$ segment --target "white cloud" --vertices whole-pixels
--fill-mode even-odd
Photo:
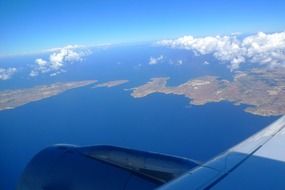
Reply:
[[[209,65],[211,63],[207,61],[204,61],[203,64],[205,65]]]
[[[0,80],[7,80],[11,78],[13,74],[14,75],[16,73],[17,69],[13,67],[9,68],[5,68],[7,69],[3,68],[0,68]]]
[[[44,60],[40,58],[38,59],[36,59],[35,62],[39,65],[43,66],[47,64],[47,61]]]
[[[42,73],[50,73],[50,76],[54,76],[64,71],[63,68],[64,68],[65,64],[71,64],[77,62],[81,62],[85,56],[89,55],[91,52],[87,49],[81,46],[75,45],[68,45],[68,46],[61,48],[55,48],[53,52],[49,55],[49,59],[45,60],[41,58],[36,59],[35,62],[36,65],[30,73],[30,76],[36,76]]]
[[[182,60],[178,60],[177,63],[179,65],[183,64],[183,61]]]
[[[243,45],[247,50],[247,56],[250,57],[252,62],[258,62],[261,64],[269,64],[272,66],[281,65],[285,66],[285,32],[269,34],[266,34],[261,32],[256,35],[246,37],[243,41]]]
[[[149,62],[150,65],[152,65],[160,63],[164,58],[164,57],[165,56],[161,55],[157,57],[150,57]]]
[[[230,69],[233,70],[239,68],[240,64],[247,62],[262,64],[265,64],[271,66],[285,66],[285,32],[276,33],[270,34],[266,34],[261,32],[256,34],[248,36],[243,39],[239,39],[236,35],[222,36],[210,36],[198,38],[191,36],[185,36],[177,39],[171,40],[163,40],[157,43],[160,45],[166,46],[174,48],[178,48],[192,50],[197,55],[214,54],[212,55],[221,61],[230,63]]]

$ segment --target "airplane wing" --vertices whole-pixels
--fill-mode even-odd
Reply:
[[[33,158],[24,171],[18,186],[18,190],[108,190],[147,190],[151,189],[164,190],[181,190],[204,189],[224,190],[265,189],[285,189],[285,115],[275,122],[261,131],[215,158],[203,164],[197,162],[189,159],[157,153],[134,150],[119,147],[107,146],[75,147],[77,146],[58,145],[50,147],[42,151]]]
[[[271,189],[277,190],[278,189],[285,189],[285,115],[269,126],[221,155],[198,167],[188,172],[182,176],[163,186],[158,190],[189,190],[196,189],[231,190],[262,189],[266,190]]]

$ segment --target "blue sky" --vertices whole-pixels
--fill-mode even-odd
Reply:
[[[49,48],[60,47],[70,44],[95,45],[97,44],[150,41],[168,38],[173,38],[185,35],[203,36],[204,35],[229,34],[233,32],[250,33],[254,33],[259,31],[268,32],[285,31],[285,1],[283,0],[257,0],[259,1],[239,0],[225,1],[219,0],[198,0],[194,1],[188,0],[177,0],[173,1],[159,0],[146,0],[142,1],[126,0],[21,0],[0,0],[0,55],[30,52],[34,52]]]

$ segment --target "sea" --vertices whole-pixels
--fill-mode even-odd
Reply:
[[[133,87],[146,83],[151,77],[170,77],[169,85],[177,85],[195,77],[210,75],[216,75],[231,81],[232,74],[224,63],[218,63],[212,56],[205,56],[199,57],[186,50],[176,50],[143,44],[99,48],[94,48],[91,54],[81,62],[68,65],[65,72],[55,77],[44,75],[33,78],[28,76],[30,70],[33,66],[35,58],[41,57],[48,58],[48,54],[32,55],[18,57],[0,58],[0,64],[19,68],[19,73],[9,81],[0,81],[0,90],[24,88],[51,83],[95,79],[101,82],[123,79],[130,80],[126,84],[110,88],[92,88],[92,85],[70,90],[55,96],[39,101],[30,103],[17,108],[0,112],[0,190],[14,190],[25,166],[35,154],[46,147],[56,144],[71,144],[80,146],[93,145],[111,145],[175,155],[193,159],[199,161],[204,162],[225,151],[273,122],[278,117],[261,117],[244,112],[245,105],[236,106],[229,102],[211,103],[201,106],[189,105],[189,99],[182,96],[158,94],[154,94],[141,98],[133,98],[130,94]],[[156,57],[163,55],[164,59],[156,65],[148,65],[149,57]],[[178,64],[180,59],[184,64]],[[206,60],[210,64],[203,64]]]

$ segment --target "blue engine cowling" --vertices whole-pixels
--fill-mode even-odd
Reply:
[[[145,190],[154,189],[167,182],[181,175],[199,164],[191,160],[160,154],[140,151],[110,146],[79,147],[67,145],[57,145],[45,149],[36,155],[30,162],[25,169],[16,190],[105,190]]]

